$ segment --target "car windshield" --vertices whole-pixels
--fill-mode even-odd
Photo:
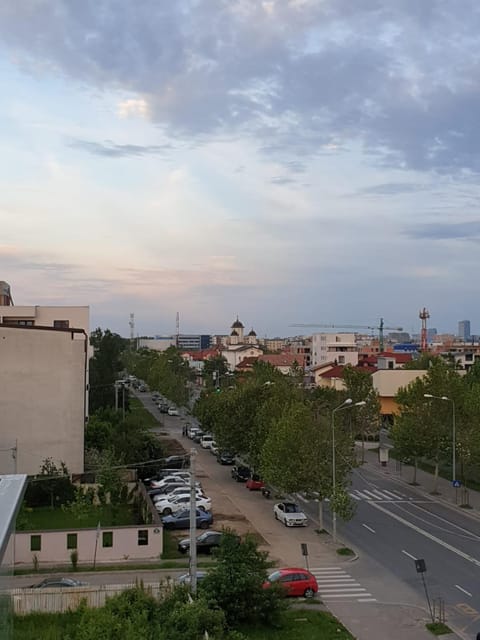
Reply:
[[[286,504],[285,505],[285,512],[288,513],[299,513],[300,511],[299,506],[293,503],[288,503]]]
[[[281,576],[281,572],[279,571],[275,571],[277,572],[273,572],[268,578],[269,583],[270,582],[274,582],[278,580]]]

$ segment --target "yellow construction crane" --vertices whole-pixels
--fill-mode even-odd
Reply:
[[[379,326],[356,325],[350,324],[345,325],[325,324],[292,324],[291,327],[304,328],[320,328],[343,329],[360,329],[375,330],[379,331],[379,345],[380,353],[384,351],[384,330],[395,331],[403,331],[403,327],[385,327],[383,317],[380,320]]]

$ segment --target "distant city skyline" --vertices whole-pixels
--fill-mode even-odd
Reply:
[[[456,333],[459,317],[471,318],[473,328],[480,313],[476,280],[480,258],[476,246],[480,236],[477,67],[480,6],[472,0],[463,0],[461,12],[454,3],[321,0],[189,0],[128,2],[19,1],[0,5],[0,71],[2,75],[0,188],[0,279],[10,282],[16,304],[91,305],[92,324],[129,336],[129,314],[134,312],[138,334],[174,332],[177,310],[185,333],[221,332],[237,314],[261,336],[290,336],[293,323],[376,324],[382,316],[386,324],[419,333],[418,311],[426,306],[437,331]]]

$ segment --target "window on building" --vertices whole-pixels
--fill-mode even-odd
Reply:
[[[71,534],[67,534],[67,549],[77,549],[77,534],[75,533],[69,533]]]
[[[41,551],[41,535],[31,535],[30,538],[30,547],[31,551]]]
[[[103,532],[102,535],[102,546],[105,548],[109,548],[113,547],[113,532]]]
[[[339,356],[338,361],[339,364],[345,364],[345,356]]]
[[[6,318],[4,317],[2,321],[3,323],[4,324],[16,326],[34,326],[34,321],[32,320],[22,320],[11,318]]]
[[[54,320],[53,322],[53,326],[54,328],[67,329],[69,328],[69,320]]]
[[[394,361],[390,360],[389,362],[388,360],[388,369],[394,369]]]
[[[148,545],[148,530],[138,530],[138,546],[144,546]]]

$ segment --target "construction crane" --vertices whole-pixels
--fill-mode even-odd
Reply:
[[[375,330],[379,331],[379,349],[381,354],[384,350],[384,330],[395,331],[403,331],[403,327],[390,327],[384,326],[384,321],[382,317],[380,320],[379,326],[355,325],[351,324],[344,325],[326,324],[292,324],[291,327],[314,328],[350,329],[360,329]]]

